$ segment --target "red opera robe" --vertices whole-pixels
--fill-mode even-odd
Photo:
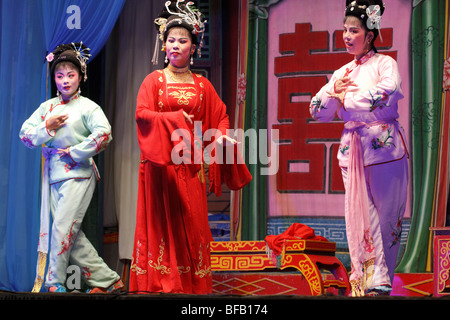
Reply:
[[[201,135],[209,129],[220,129],[219,135],[225,134],[230,125],[224,104],[218,96],[210,82],[202,76],[193,75],[195,84],[167,83],[163,70],[158,70],[148,75],[142,83],[137,99],[136,115],[138,140],[141,151],[136,227],[129,286],[130,292],[157,292],[206,294],[212,292],[212,284],[209,243],[213,240],[208,222],[205,174],[201,161],[203,148],[194,148],[194,127],[185,120],[183,110],[194,116],[193,120],[201,124]],[[238,164],[236,160],[233,164],[210,163],[208,176],[211,190],[220,196],[222,181],[232,190],[240,189],[251,180],[251,176],[245,164]],[[191,140],[182,144],[175,133],[181,131],[185,135]],[[179,163],[173,160],[174,155],[182,154],[185,161]],[[186,147],[182,153],[173,150],[179,150],[180,146]]]

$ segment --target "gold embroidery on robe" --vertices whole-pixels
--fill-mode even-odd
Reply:
[[[189,105],[189,100],[194,99],[192,98],[196,96],[196,93],[185,90],[179,89],[178,91],[174,91],[169,94],[169,95],[178,100],[178,104],[181,105]]]

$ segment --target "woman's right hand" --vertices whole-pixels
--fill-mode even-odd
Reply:
[[[58,115],[50,117],[46,122],[46,126],[48,131],[56,130],[60,128],[64,125],[66,120],[68,119],[68,115],[67,114],[65,115]]]
[[[351,86],[357,86],[351,79],[350,77],[339,78],[335,83],[334,88],[335,93],[339,95],[340,93],[344,92]]]
[[[358,87],[357,86],[349,77],[345,77],[337,80],[334,85],[334,92],[330,91],[327,91],[327,95],[328,93],[332,98],[337,99],[342,104],[344,99],[346,91],[349,89],[350,86]]]
[[[184,116],[186,121],[187,121],[191,124],[193,124],[192,118],[193,120],[194,116],[195,115],[190,115],[184,111],[183,110],[183,114]]]

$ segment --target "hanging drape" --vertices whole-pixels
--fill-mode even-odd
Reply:
[[[438,226],[442,227],[445,222],[445,212],[434,210],[438,202],[436,185],[441,170],[446,170],[447,163],[440,163],[440,159],[444,159],[447,152],[448,145],[442,145],[441,141],[448,134],[441,131],[441,121],[448,116],[443,117],[443,92],[442,88],[444,53],[444,44],[446,40],[445,20],[449,18],[446,14],[447,0],[415,0],[413,4],[412,25],[412,58],[413,64],[412,101],[412,145],[411,156],[412,164],[413,202],[411,228],[408,238],[406,250],[396,271],[402,273],[409,273],[431,271],[430,259],[432,252],[430,233],[430,227]],[[440,194],[439,197],[447,197],[447,194]]]
[[[268,10],[270,6],[281,0],[249,0],[248,32],[247,81],[245,107],[244,126],[244,130],[256,130],[258,139],[266,139],[267,137],[261,135],[259,130],[263,130],[267,129],[267,78],[260,76],[267,74],[267,62]],[[267,176],[261,175],[262,163],[248,163],[250,153],[257,154],[258,150],[250,148],[260,144],[259,143],[254,145],[246,144],[245,154],[248,168],[252,175],[253,179],[247,186],[243,188],[241,193],[242,203],[242,215],[241,240],[262,240],[266,235],[267,199],[266,195],[267,191]]]
[[[164,52],[160,54],[159,65],[152,65],[151,61],[156,37],[156,29],[152,18],[158,15],[166,0],[151,1],[145,0],[133,0],[126,3],[119,19],[105,47],[105,55],[107,68],[105,77],[107,94],[105,112],[112,125],[114,137],[114,142],[105,151],[104,176],[109,182],[105,186],[104,196],[107,200],[104,204],[104,224],[109,227],[118,226],[119,240],[118,246],[119,259],[131,260],[132,256],[136,210],[140,151],[137,140],[135,115],[137,94],[144,77],[156,69],[162,68]]]
[[[23,145],[18,136],[21,125],[44,100],[50,97],[50,80],[47,84],[47,67],[45,61],[46,53],[53,50],[58,44],[81,40],[92,49],[93,57],[101,50],[109,35],[122,8],[124,0],[84,1],[18,0],[12,1],[0,1],[0,78],[2,85],[0,92],[0,128],[3,141],[3,149],[0,153],[0,173],[2,178],[0,184],[0,290],[29,291],[33,285],[37,255],[37,246],[39,226],[41,167],[41,149],[29,150]],[[67,8],[74,4],[79,10],[80,29],[70,29],[66,21],[75,13]]]
[[[18,291],[31,289],[35,273],[39,224],[39,212],[40,196],[39,192],[40,178],[40,150],[27,150],[19,139],[18,134],[26,115],[30,114],[36,109],[40,102],[40,86],[42,66],[46,51],[40,28],[40,19],[37,14],[38,2],[30,2],[29,6],[20,5],[18,1],[1,1],[0,6],[0,81],[1,85],[0,94],[0,135],[2,139],[2,149],[0,156],[0,289]],[[17,23],[24,20],[28,23]]]
[[[104,0],[99,1],[79,0],[62,0],[58,1],[50,0],[40,0],[41,2],[39,9],[42,19],[42,26],[41,31],[44,35],[44,39],[47,51],[51,53],[59,44],[82,41],[90,48],[91,60],[101,51],[110,34],[123,7],[125,0],[114,0],[110,1]],[[47,75],[46,68],[44,64],[42,74],[43,78],[42,83],[42,93],[46,95],[40,98],[44,99],[51,94],[46,89],[51,90],[46,80]],[[79,25],[76,24],[78,17],[79,19]],[[23,1],[28,5],[29,2]]]
[[[238,37],[237,70],[237,74],[238,78],[236,90],[236,103],[234,109],[231,113],[233,116],[234,128],[244,128],[246,97],[247,75],[247,49],[248,41],[247,37],[248,33],[248,19],[249,9],[247,0],[239,0],[238,30]],[[230,219],[231,223],[230,238],[231,241],[237,241],[242,239],[242,220],[243,216],[242,207],[242,196],[243,190],[231,191],[230,212]],[[244,155],[244,150],[241,148],[240,152]]]

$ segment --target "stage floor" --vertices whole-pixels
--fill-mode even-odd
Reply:
[[[392,309],[376,308],[382,303],[396,308],[397,315],[408,316],[417,315],[416,310],[422,312],[429,307],[428,311],[447,310],[450,303],[450,295],[439,297],[432,297],[432,274],[407,274],[395,276],[393,295],[389,296],[367,297],[350,297],[328,293],[316,296],[306,295],[236,295],[216,294],[204,295],[126,292],[107,294],[88,294],[80,292],[62,293],[40,293],[0,291],[0,307],[5,315],[10,309],[16,316],[20,315],[33,316],[40,314],[57,314],[63,312],[65,317],[72,315],[76,317],[97,316],[101,317],[110,316],[117,317],[134,315],[141,317],[141,312],[147,317],[163,317],[168,320],[183,319],[281,319],[285,317],[300,316],[325,318],[355,312],[355,306],[367,315],[385,315],[390,313]],[[139,315],[134,314],[139,311]]]
[[[113,302],[124,301],[142,301],[162,303],[168,302],[177,304],[190,303],[194,302],[211,304],[218,303],[252,304],[255,303],[278,303],[287,304],[305,301],[311,303],[327,301],[345,302],[380,301],[384,300],[389,301],[445,301],[450,304],[450,296],[439,297],[425,296],[393,296],[361,297],[348,297],[339,295],[327,294],[316,296],[294,295],[229,295],[213,294],[205,295],[183,294],[153,293],[128,293],[128,292],[104,294],[90,294],[78,292],[60,293],[40,293],[0,291],[0,306],[3,301],[38,301],[42,302],[49,301],[109,301]]]
[[[368,315],[374,315],[379,311],[381,316],[390,313],[394,309],[373,309],[381,305],[389,305],[395,308],[397,315],[408,316],[417,316],[417,311],[423,312],[430,307],[434,310],[447,310],[450,302],[450,297],[437,298],[429,297],[394,296],[382,297],[363,297],[355,298],[332,295],[310,296],[291,295],[261,296],[194,295],[180,294],[133,294],[129,293],[111,294],[59,293],[33,293],[0,291],[0,307],[5,315],[11,310],[15,317],[22,315],[27,316],[46,315],[84,317],[92,318],[96,316],[104,318],[110,316],[115,318],[127,316],[163,317],[168,320],[185,319],[279,319],[290,317],[304,317],[334,318],[347,314],[354,313],[356,307]]]

